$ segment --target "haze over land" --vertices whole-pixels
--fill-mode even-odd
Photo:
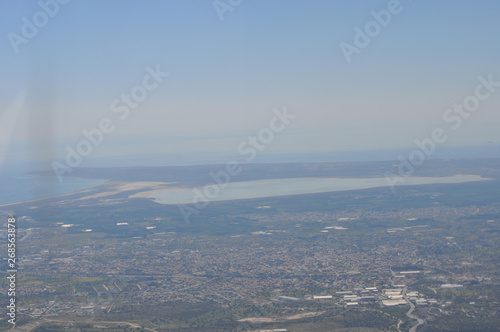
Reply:
[[[0,256],[6,278],[0,278],[0,291],[6,314],[0,316],[0,331],[49,332],[265,332],[406,332],[499,331],[500,321],[500,87],[500,2],[496,0],[469,1],[355,0],[147,0],[0,0],[0,194]]]
[[[75,168],[75,175],[86,179],[101,178],[109,181],[89,189],[60,196],[0,207],[0,211],[18,211],[20,244],[25,249],[20,264],[31,282],[20,284],[22,291],[44,305],[43,309],[32,303],[24,311],[31,322],[55,331],[68,323],[116,328],[120,325],[143,326],[162,331],[196,330],[200,331],[284,329],[302,331],[359,328],[380,331],[398,327],[407,331],[420,320],[439,331],[448,326],[473,328],[481,325],[482,331],[494,331],[499,322],[495,315],[498,306],[489,296],[496,296],[498,279],[498,240],[500,207],[496,198],[500,193],[500,159],[430,160],[405,185],[396,187],[394,192],[387,186],[362,189],[212,202],[185,220],[177,205],[158,204],[141,196],[145,193],[176,187],[191,191],[213,181],[210,174],[225,168],[221,164],[174,167]],[[329,186],[328,181],[353,183],[352,178],[381,185],[380,172],[391,171],[395,163],[382,161],[358,163],[245,164],[232,185],[250,184],[270,193],[279,184],[291,183],[302,190],[309,184]],[[482,315],[488,319],[462,318],[464,311],[470,315]],[[82,320],[93,307],[95,320]],[[82,306],[82,292],[92,297]],[[445,316],[438,308],[448,310]],[[131,297],[137,304],[130,304]]]

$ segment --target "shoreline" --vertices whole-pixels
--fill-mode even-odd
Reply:
[[[166,199],[160,194],[174,193],[181,194],[184,192],[190,192],[194,189],[200,189],[217,186],[217,184],[209,183],[204,186],[184,187],[180,187],[178,183],[171,187],[174,183],[170,182],[150,181],[126,181],[105,180],[101,179],[103,182],[76,190],[61,194],[51,195],[33,199],[0,204],[0,209],[17,205],[33,203],[52,199],[61,198],[102,188],[102,190],[73,199],[76,201],[82,201],[88,199],[104,199],[109,196],[129,191],[137,191],[129,195],[127,199],[142,198],[150,199],[158,204],[169,205],[188,204],[186,203],[166,203],[161,201]],[[220,197],[214,199],[210,199],[211,202],[217,201],[240,200],[270,197],[290,196],[308,194],[369,189],[373,188],[382,187],[387,184],[380,184],[374,185],[365,184],[357,188],[345,189],[336,189],[332,188],[302,192],[289,192],[266,196],[253,195],[235,198],[235,197],[230,198]],[[282,181],[287,182],[293,180],[307,181],[308,180],[338,180],[342,182],[356,180],[382,180],[382,177],[355,178],[329,177],[306,177],[304,178],[288,178],[266,179],[247,181],[229,181],[227,185],[235,186],[248,184],[265,183],[271,185],[270,181]],[[466,179],[466,181],[450,182],[445,181],[443,182],[413,183],[399,184],[396,186],[435,184],[447,184],[494,180],[490,178],[483,178],[482,176],[474,174],[456,174],[451,176],[441,177],[417,177],[411,176],[403,178],[410,180],[417,180],[435,178],[439,179],[446,178],[459,178]],[[88,178],[73,177],[79,179],[86,179]]]
[[[320,178],[309,178],[285,178],[229,182],[212,198],[205,197],[208,202],[215,202],[267,198],[327,193],[332,192],[363,190],[376,188],[389,187],[389,184],[385,182],[383,177],[359,178],[340,178],[336,177]],[[167,205],[175,205],[190,204],[195,194],[194,190],[201,193],[205,188],[211,188],[220,186],[216,184],[206,184],[208,185],[185,188],[176,187],[143,192],[135,194],[134,196],[144,198],[148,198],[158,204]],[[493,180],[492,178],[484,178],[479,175],[473,174],[460,174],[442,177],[403,177],[406,181],[396,184],[397,187],[404,186],[444,184],[457,184]],[[313,180],[334,180],[345,183],[349,181],[370,180],[382,181],[379,183],[361,183],[349,188],[343,187],[332,187],[326,188],[322,186],[312,189],[295,189],[292,180],[298,180],[302,181]],[[253,186],[263,184],[262,188],[278,187],[278,190],[271,194],[268,190],[263,190],[264,194],[246,192],[242,192],[245,186]],[[447,181],[452,179],[459,179],[464,181]],[[233,191],[230,195],[227,190],[233,189]],[[428,181],[431,179],[438,179],[438,181]],[[419,180],[423,180],[423,182],[418,183]]]
[[[67,196],[75,194],[101,186],[108,184],[112,181],[107,179],[101,181],[105,181],[104,182],[83,188],[81,189],[75,190],[65,193],[53,195],[43,196],[45,197],[36,198],[28,200],[24,200],[13,202],[8,203],[0,204],[0,209],[4,207],[9,206],[29,203],[50,199]],[[78,177],[73,177],[73,178],[91,180],[89,179]],[[95,179],[93,180],[97,180],[99,179]]]

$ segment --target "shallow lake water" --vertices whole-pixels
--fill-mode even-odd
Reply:
[[[189,188],[171,188],[155,192],[151,196],[155,202],[162,204],[186,204],[201,201],[200,197],[208,201],[222,201],[295,195],[365,189],[388,186],[387,180],[383,177],[377,178],[299,178],[273,179],[239,182],[231,182],[225,185],[215,185],[210,183],[203,187]],[[463,175],[459,176],[439,177],[405,177],[395,186],[433,184],[445,184],[460,183],[476,181],[489,180],[475,175]]]

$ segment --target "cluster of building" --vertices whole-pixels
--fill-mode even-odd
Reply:
[[[424,254],[415,249],[416,243],[429,234],[431,227],[411,227],[404,231],[420,232],[414,237],[404,237],[382,230],[369,235],[352,235],[357,217],[321,218],[316,214],[284,214],[285,221],[270,215],[249,216],[273,227],[262,227],[261,231],[253,229],[227,235],[179,234],[172,232],[157,232],[146,222],[142,227],[151,227],[152,235],[122,239],[92,237],[81,243],[48,242],[45,233],[54,236],[50,228],[33,228],[33,232],[20,231],[20,236],[31,240],[20,242],[23,252],[19,262],[19,272],[41,276],[36,281],[19,285],[21,293],[27,297],[46,297],[47,302],[54,299],[53,293],[64,288],[78,308],[62,302],[50,305],[39,305],[43,301],[36,302],[26,311],[20,310],[38,318],[68,312],[84,313],[98,306],[110,308],[112,303],[79,304],[84,292],[96,298],[105,298],[109,294],[113,302],[119,302],[123,288],[127,289],[127,301],[134,304],[150,304],[173,301],[188,303],[199,303],[209,300],[226,306],[239,300],[257,300],[265,294],[267,301],[270,293],[281,301],[334,301],[347,307],[374,304],[385,306],[407,305],[410,301],[416,305],[437,304],[437,300],[428,298],[419,292],[407,288],[403,284],[411,285],[420,278],[433,279],[432,274],[417,269],[393,272],[392,266],[434,266],[443,270],[453,269],[457,262],[449,255],[438,255],[434,250]],[[436,280],[436,288],[458,288],[462,284],[445,284],[450,280]],[[74,285],[85,286],[78,278],[93,279],[84,291],[75,290]],[[133,221],[117,223],[116,228],[136,227]],[[451,245],[444,241],[433,241],[433,246],[446,249]],[[54,229],[62,233],[70,231],[74,226],[62,227],[58,223]],[[326,292],[305,296],[310,289],[322,289]],[[118,279],[128,284],[126,288],[109,281]],[[60,279],[44,278],[53,275],[68,276]],[[284,290],[286,295],[301,294],[294,296],[281,296],[277,289]],[[467,280],[459,280],[455,277],[454,282],[466,284]],[[346,290],[335,293],[331,290]]]

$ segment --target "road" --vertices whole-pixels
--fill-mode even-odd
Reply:
[[[408,318],[414,319],[418,321],[418,324],[412,327],[409,331],[412,332],[416,332],[418,327],[418,326],[422,325],[425,321],[424,319],[420,318],[417,316],[412,314],[415,309],[415,305],[408,299],[406,293],[407,287],[404,287],[403,292],[403,296],[406,301],[410,306],[410,308],[406,314]]]

